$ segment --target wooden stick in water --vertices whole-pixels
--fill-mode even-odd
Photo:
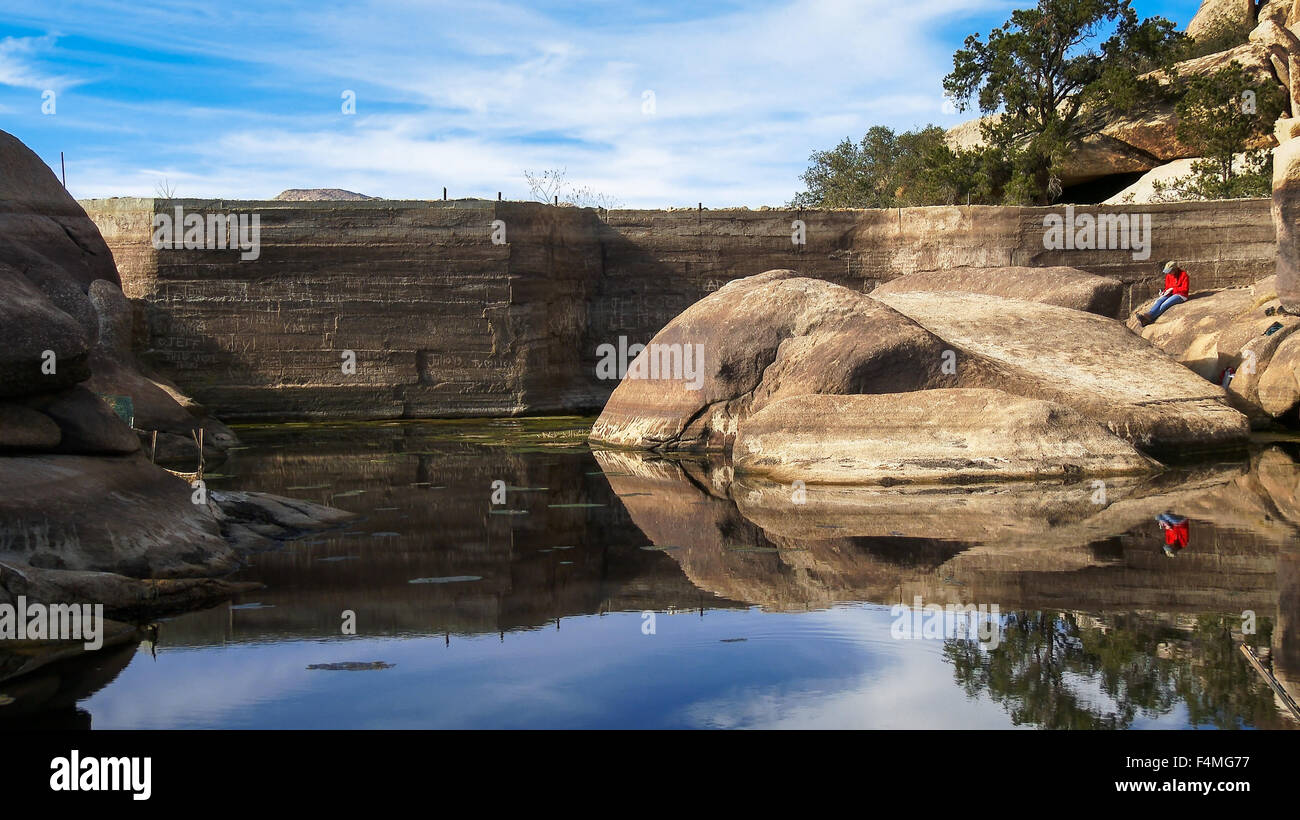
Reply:
[[[1265,679],[1276,695],[1291,713],[1296,720],[1300,721],[1300,709],[1290,694],[1262,664],[1252,649],[1244,644],[1239,645],[1241,651],[1258,674]]]

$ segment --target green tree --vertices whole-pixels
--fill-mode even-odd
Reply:
[[[1127,113],[1165,93],[1159,81],[1147,73],[1172,65],[1184,38],[1168,20],[1157,16],[1140,21],[1129,0],[1040,0],[1035,8],[1012,11],[1010,21],[990,32],[986,42],[977,34],[969,36],[954,56],[954,69],[944,80],[945,91],[964,109],[974,97],[986,118],[982,128],[985,144],[1000,154],[1011,173],[1002,197],[1009,203],[1048,204],[1059,192],[1058,171],[1065,157],[1087,137],[1098,132],[1117,115]]]
[[[1180,141],[1203,158],[1192,165],[1192,174],[1167,182],[1153,184],[1157,197],[1164,200],[1187,199],[1220,199],[1271,195],[1271,154],[1266,148],[1248,149],[1267,135],[1286,104],[1285,92],[1275,82],[1255,80],[1245,68],[1234,61],[1213,74],[1193,77],[1185,81],[1183,94],[1175,107],[1178,118],[1176,133]],[[1234,161],[1238,154],[1246,154],[1244,163]]]
[[[943,128],[931,125],[920,130],[898,133],[885,126],[873,126],[857,144],[846,138],[831,150],[814,152],[810,157],[810,167],[801,175],[807,189],[794,197],[792,204],[805,207],[827,207],[884,208],[939,204],[956,204],[983,190],[979,157],[972,153],[955,151],[948,146]]]
[[[1270,133],[1273,125],[1285,106],[1285,94],[1276,82],[1256,82],[1240,64],[1234,61],[1226,67],[1210,75],[1193,77],[1187,83],[1185,92],[1175,109],[1179,119],[1176,131],[1179,140],[1207,159],[1217,163],[1220,176],[1225,179],[1233,177],[1233,156],[1247,149],[1250,142]]]

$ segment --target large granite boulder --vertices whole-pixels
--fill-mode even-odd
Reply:
[[[56,305],[26,277],[0,263],[0,286],[9,296],[0,305],[0,395],[46,415],[46,422],[13,409],[3,416],[16,426],[0,433],[0,452],[11,450],[123,454],[139,448],[138,436],[94,394],[131,397],[134,410],[133,425],[146,437],[158,430],[158,460],[194,463],[198,452],[192,433],[202,428],[206,455],[215,457],[237,441],[232,431],[170,384],[144,369],[131,351],[131,309],[117,284],[97,279],[85,295],[67,282],[85,301],[94,323],[94,333],[87,334],[82,324]],[[63,436],[48,436],[49,418],[63,428]]]
[[[166,389],[140,372],[130,350],[131,316],[110,251],[94,225],[39,158],[10,135],[0,131],[0,334],[0,601],[12,601],[18,594],[49,602],[100,602],[134,614],[209,601],[243,587],[204,577],[237,569],[241,552],[270,545],[303,531],[336,525],[345,512],[278,498],[205,496],[206,490],[148,462],[136,433],[95,391],[138,398],[139,420],[187,432],[205,423]],[[209,441],[220,440],[225,429],[213,421]],[[187,579],[169,586],[166,579]]]
[[[1071,151],[1060,169],[1060,179],[1063,186],[1077,185],[1112,176],[1144,172],[1160,164],[1166,156],[1186,156],[1190,151],[1182,146],[1173,136],[1170,112],[1159,110],[1150,112],[1140,119],[1130,117],[1117,121],[1105,132],[1086,136],[1075,150]],[[1148,145],[1158,144],[1164,147],[1155,153],[1132,144],[1139,141]]]
[[[1274,2],[1263,8],[1259,16],[1259,24],[1250,32],[1249,41],[1264,47],[1276,77],[1287,90],[1291,89],[1293,84],[1293,69],[1300,56],[1293,54],[1295,33],[1289,29],[1286,19],[1292,11],[1281,3]],[[1292,99],[1292,112],[1293,116],[1295,105]]]
[[[1062,185],[1070,186],[1113,175],[1145,172],[1160,163],[1156,157],[1107,133],[1088,134],[1067,156],[1059,169]],[[948,130],[945,136],[946,144],[955,151],[976,149],[984,143],[983,125],[986,121],[996,122],[1001,115],[992,114],[962,123]],[[1124,127],[1132,131],[1132,122]]]
[[[1063,405],[1036,399],[1028,399],[989,389],[940,389],[898,394],[874,395],[807,395],[791,397],[769,405],[747,418],[741,427],[732,452],[736,474],[756,473],[780,482],[847,484],[964,483],[1151,472],[1160,466],[1105,428]]]
[[[1128,327],[1208,381],[1221,385],[1228,370],[1234,373],[1226,386],[1232,404],[1247,415],[1255,426],[1264,426],[1286,413],[1295,403],[1288,386],[1294,379],[1296,330],[1300,327],[1300,318],[1280,310],[1275,277],[1269,277],[1249,287],[1229,289],[1192,299],[1167,311],[1155,322],[1143,328],[1132,316]]]
[[[138,449],[138,441],[130,429],[93,395],[76,385],[90,377],[91,350],[99,334],[99,319],[88,293],[91,282],[101,279],[115,287],[120,283],[113,258],[96,227],[41,159],[11,135],[0,131],[0,287],[7,295],[0,307],[0,398],[12,398],[52,419],[61,430],[60,440],[49,449],[58,452],[123,454]],[[27,417],[27,434],[43,425]],[[24,435],[25,445],[31,445],[31,435]]]
[[[1288,90],[1290,99],[1290,116],[1280,117],[1275,125],[1274,136],[1279,145],[1273,153],[1272,205],[1271,209],[1278,245],[1276,268],[1278,293],[1283,305],[1293,312],[1300,312],[1300,250],[1297,223],[1300,219],[1300,2],[1292,2],[1284,23],[1276,10],[1261,14],[1261,23],[1250,35],[1251,41],[1264,47],[1269,54],[1276,73]]]
[[[222,574],[238,567],[237,555],[223,537],[215,517],[205,504],[195,504],[189,483],[153,465],[142,455],[112,458],[71,455],[42,455],[0,458],[0,561],[40,568],[111,572],[139,578],[159,578]]]
[[[104,279],[121,285],[111,252],[94,224],[45,163],[19,140],[6,132],[0,130],[0,236],[5,238],[0,244],[0,263],[6,263],[24,271],[31,267],[58,273],[60,277],[79,285],[82,294],[95,279]]]
[[[27,397],[24,402],[31,408],[52,419],[61,431],[61,440],[50,452],[79,454],[126,455],[140,450],[140,441],[129,426],[101,399],[82,386],[77,386],[67,390]]]
[[[881,295],[879,299],[946,341],[956,351],[959,386],[994,387],[1022,397],[1050,400],[1072,408],[1143,449],[1154,452],[1177,451],[1242,443],[1248,435],[1247,419],[1229,405],[1226,393],[1175,362],[1126,330],[1118,321],[1055,306],[973,294],[951,294],[941,297],[921,293]]]
[[[638,359],[684,344],[698,345],[703,360],[698,389],[692,390],[685,379],[624,378],[592,429],[591,440],[604,445],[650,449],[727,450],[750,416],[784,398],[803,395],[896,394],[935,388],[982,387],[1065,405],[1139,447],[1155,451],[1240,444],[1249,433],[1246,418],[1229,406],[1225,391],[1201,379],[1110,319],[1063,307],[977,294],[887,293],[870,297],[824,281],[801,278],[791,271],[776,271],[733,282],[689,308],[658,333]]]
[[[258,493],[198,492],[194,483],[159,468],[140,453],[117,457],[40,454],[0,457],[0,603],[22,593],[30,599],[51,602],[88,601],[104,603],[116,612],[138,614],[170,611],[217,600],[245,587],[211,579],[237,569],[247,553],[269,549],[304,534],[336,527],[356,515],[322,505]]]
[[[1293,27],[1300,23],[1300,5],[1294,0],[1259,0],[1257,12],[1257,20],[1275,19],[1289,27]]]
[[[0,397],[12,408],[0,415],[15,426],[0,433],[0,450],[46,450],[56,452],[124,454],[139,448],[137,437],[103,402],[78,384],[90,375],[89,336],[80,322],[54,304],[39,288],[13,267],[0,263],[0,284],[7,296],[0,304]],[[58,436],[49,434],[50,423],[60,432]],[[77,292],[76,287],[66,280],[62,283]]]
[[[1273,71],[1266,40],[1262,33],[1226,50],[1205,55],[1176,63],[1173,67],[1175,76],[1181,78],[1213,75],[1235,62],[1245,70],[1249,79],[1255,84],[1277,83],[1278,79]],[[1161,73],[1146,75],[1168,83],[1168,78]],[[1177,125],[1176,118],[1170,125]]]
[[[1272,212],[1278,244],[1276,269],[1278,294],[1285,306],[1292,311],[1300,312],[1300,136],[1283,142],[1274,152]]]
[[[1276,348],[1267,367],[1257,379],[1256,400],[1261,410],[1272,418],[1280,418],[1294,410],[1300,402],[1300,334],[1292,334],[1282,341]]]
[[[1285,26],[1294,9],[1294,0],[1263,0],[1256,12],[1256,22],[1261,25],[1266,22],[1272,22],[1279,26]]]
[[[1200,7],[1186,28],[1186,34],[1195,39],[1202,39],[1226,28],[1233,28],[1244,31],[1255,25],[1256,13],[1254,0],[1202,0]]]
[[[1143,327],[1137,317],[1150,306],[1150,301],[1142,305],[1128,318],[1128,327],[1205,379],[1217,382],[1224,368],[1238,364],[1243,346],[1266,329],[1274,320],[1265,310],[1276,305],[1275,278],[1269,277],[1249,287],[1227,289],[1215,292],[1193,294],[1193,298],[1170,308],[1153,323]]]
[[[9,451],[34,451],[51,450],[58,446],[62,439],[62,432],[56,423],[48,416],[21,404],[9,402],[0,402],[0,455]]]
[[[1283,305],[1292,312],[1300,312],[1300,230],[1296,225],[1300,219],[1300,2],[1293,2],[1283,24],[1277,11],[1261,15],[1261,23],[1250,35],[1252,41],[1267,49],[1276,72],[1288,90],[1290,97],[1290,115],[1279,118],[1275,125],[1274,134],[1279,146],[1273,152],[1272,206],[1271,210],[1278,244],[1276,268],[1278,294]]]
[[[905,274],[880,285],[872,292],[872,296],[908,292],[956,292],[975,293],[1044,303],[1114,317],[1119,311],[1123,293],[1123,283],[1115,279],[1094,275],[1082,270],[1066,266],[1032,267],[1010,266],[985,268],[961,268]]]
[[[734,281],[696,303],[665,326],[633,362],[592,429],[592,439],[608,445],[669,450],[729,450],[741,418],[783,397],[812,393],[896,393],[952,383],[941,371],[942,341],[877,300],[824,281],[805,278],[790,270],[777,270]],[[651,358],[689,350],[697,352],[695,363],[700,369],[695,385],[690,378],[650,377],[636,377],[639,366],[647,369]]]
[[[0,262],[0,291],[5,295],[0,301],[0,397],[52,390],[73,385],[88,377],[90,344],[85,330],[77,320],[60,309],[16,268]]]

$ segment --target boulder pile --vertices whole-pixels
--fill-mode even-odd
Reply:
[[[700,351],[701,372],[693,382],[662,369],[661,378],[624,378],[592,429],[591,441],[607,447],[683,452],[732,452],[736,470],[813,483],[921,483],[1011,479],[1037,476],[1118,474],[1158,470],[1154,456],[1242,444],[1249,433],[1248,419],[1230,405],[1226,391],[1194,374],[1110,318],[1055,305],[977,293],[883,290],[869,295],[779,269],[730,283],[678,315],[640,352],[647,360],[690,346]],[[652,373],[634,362],[628,373]]]
[[[338,524],[346,514],[328,508],[262,496],[197,492],[191,482],[150,462],[140,439],[158,432],[158,456],[199,459],[192,435],[203,429],[206,453],[213,456],[236,441],[232,433],[166,382],[150,375],[131,352],[132,309],[122,292],[113,256],[93,223],[43,162],[19,140],[0,130],[0,289],[6,296],[0,303],[0,602],[13,602],[19,596],[46,603],[101,602],[109,613],[134,616],[218,601],[247,586],[212,578],[236,569],[242,552],[303,531]]]

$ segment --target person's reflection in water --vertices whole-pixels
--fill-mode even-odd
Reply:
[[[1156,520],[1160,528],[1164,531],[1165,539],[1163,550],[1167,557],[1174,557],[1177,552],[1187,547],[1190,539],[1189,520],[1185,517],[1175,515],[1171,513],[1161,513]]]

